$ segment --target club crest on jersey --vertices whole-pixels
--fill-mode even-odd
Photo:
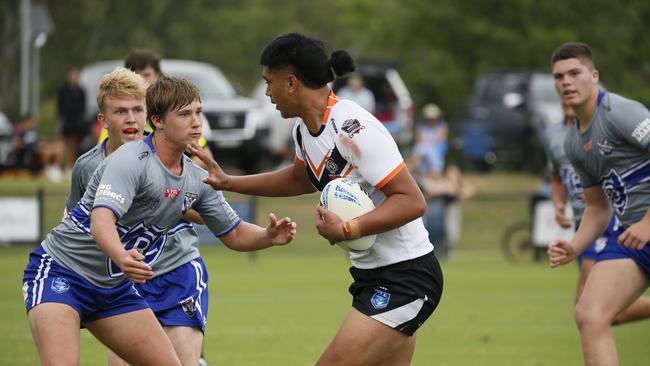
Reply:
[[[344,122],[341,128],[341,130],[347,133],[348,137],[351,138],[356,134],[360,132],[361,130],[365,128],[357,119],[349,119]]]
[[[602,189],[604,193],[609,199],[613,207],[617,213],[622,215],[625,211],[627,206],[627,192],[626,187],[622,179],[614,169],[611,169],[609,173],[602,181]]]
[[[61,277],[56,277],[53,281],[51,287],[52,290],[58,293],[62,293],[68,291],[70,287],[70,286],[69,282],[65,279]]]
[[[613,147],[610,142],[604,139],[601,139],[597,141],[597,147],[600,154],[601,155],[609,155],[613,151]]]
[[[164,193],[164,197],[167,198],[174,198],[178,196],[181,192],[181,189],[179,188],[166,188]]]
[[[196,313],[197,309],[196,303],[192,297],[189,297],[179,302],[180,306],[181,305],[182,309],[185,313],[187,315],[191,317],[192,316]]]
[[[338,166],[331,157],[326,162],[325,164],[325,168],[332,174],[333,174],[337,173],[338,167]]]
[[[370,300],[372,306],[376,309],[383,309],[387,307],[389,303],[391,295],[387,292],[377,289],[375,289],[375,293],[373,295]]]
[[[592,150],[592,142],[591,138],[588,142],[583,145],[583,149],[586,153],[587,152]]]
[[[198,199],[198,194],[189,192],[186,192],[185,194],[183,206],[182,211],[185,212],[192,207],[193,203]]]

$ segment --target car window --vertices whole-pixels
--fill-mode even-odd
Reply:
[[[503,103],[503,99],[505,94],[513,92],[521,92],[521,84],[522,80],[519,74],[506,74],[502,75],[499,75],[484,79],[482,83],[482,86],[479,90],[478,99],[484,102],[489,103],[499,104]]]
[[[548,75],[544,74],[545,75],[535,75],[531,78],[530,85],[530,92],[531,100],[537,102],[541,102],[560,103],[559,97],[555,89],[553,77],[549,74]]]
[[[198,87],[203,100],[218,99],[228,99],[236,96],[235,90],[222,74],[214,70],[208,69],[195,70],[191,69],[183,70],[177,70],[176,69],[169,71],[164,71],[168,74],[184,78],[194,83]]]

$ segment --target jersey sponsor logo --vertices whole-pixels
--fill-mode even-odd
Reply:
[[[65,279],[61,277],[56,277],[53,281],[51,287],[52,290],[58,293],[62,293],[68,291],[70,287],[70,286],[69,282]]]
[[[102,197],[111,199],[121,204],[123,204],[125,200],[121,193],[113,192],[112,189],[112,185],[110,184],[100,184],[97,190],[96,195],[97,198]]]
[[[591,138],[588,142],[583,145],[583,149],[586,153],[587,152],[592,150],[592,142]]]
[[[181,189],[179,188],[166,188],[164,193],[164,197],[167,198],[174,198],[178,196],[181,192]]]
[[[182,209],[183,214],[184,213],[191,208],[194,203],[198,198],[198,194],[189,192],[185,193],[184,201]]]
[[[650,131],[650,118],[647,118],[642,121],[637,126],[632,133],[632,137],[633,137],[640,143],[644,143],[644,141],[647,135]]]
[[[383,309],[387,307],[389,303],[391,295],[387,292],[382,290],[376,289],[375,288],[375,293],[373,295],[370,300],[372,306],[376,309]]]
[[[616,212],[621,215],[624,213],[627,206],[627,190],[622,178],[619,175],[614,169],[611,169],[608,175],[603,179],[602,184],[602,189],[605,195],[607,196]]]
[[[189,317],[194,316],[197,310],[197,307],[195,302],[193,298],[191,296],[179,302],[182,308],[186,315],[191,316]]]
[[[599,151],[600,155],[609,155],[613,151],[613,147],[610,142],[605,139],[599,139],[597,142],[598,153]]]
[[[351,138],[356,134],[360,132],[363,129],[365,129],[365,126],[361,125],[359,121],[356,119],[349,119],[344,122],[341,128],[343,132],[347,133],[348,137]]]

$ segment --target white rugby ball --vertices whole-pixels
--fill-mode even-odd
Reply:
[[[320,202],[323,207],[335,213],[344,221],[350,220],[360,216],[374,209],[375,207],[372,201],[359,184],[345,178],[339,178],[331,181],[326,185],[321,193]],[[372,246],[377,235],[367,235],[354,240],[344,241],[337,244],[347,250],[360,251],[366,250]]]

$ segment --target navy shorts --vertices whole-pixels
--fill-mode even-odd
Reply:
[[[138,292],[146,299],[155,315],[163,326],[184,326],[198,328],[204,331],[207,319],[208,305],[208,276],[206,266],[201,258],[197,258],[171,271],[156,277],[144,283],[136,285]]]
[[[424,256],[378,268],[370,269],[362,269],[351,267],[350,272],[354,280],[348,291],[353,295],[353,307],[362,313],[398,331],[411,336],[429,317],[434,311],[438,305],[442,295],[443,285],[443,275],[437,259],[432,251]]]
[[[36,250],[31,253],[23,277],[23,296],[27,313],[34,307],[42,303],[51,302],[67,304],[79,313],[81,324],[112,316],[148,308],[148,304],[135,288],[132,282],[126,279],[118,285],[112,288],[104,288],[95,286],[78,274],[57,263],[40,245]]]
[[[616,227],[617,220],[613,215],[608,225],[608,226],[601,236],[597,239],[595,243],[590,246],[582,253],[577,257],[577,262],[579,266],[582,264],[582,260],[585,259],[591,260],[595,262],[599,254],[605,247],[609,237],[613,235],[618,236],[613,229]],[[580,223],[579,222],[576,226],[577,229],[579,227]]]
[[[599,254],[597,258],[598,262],[606,260],[630,258],[635,261],[644,272],[650,281],[650,243],[647,243],[642,250],[633,249],[617,243],[618,237],[624,232],[626,228],[621,226],[618,226],[614,228],[612,235],[608,239],[604,249]]]

